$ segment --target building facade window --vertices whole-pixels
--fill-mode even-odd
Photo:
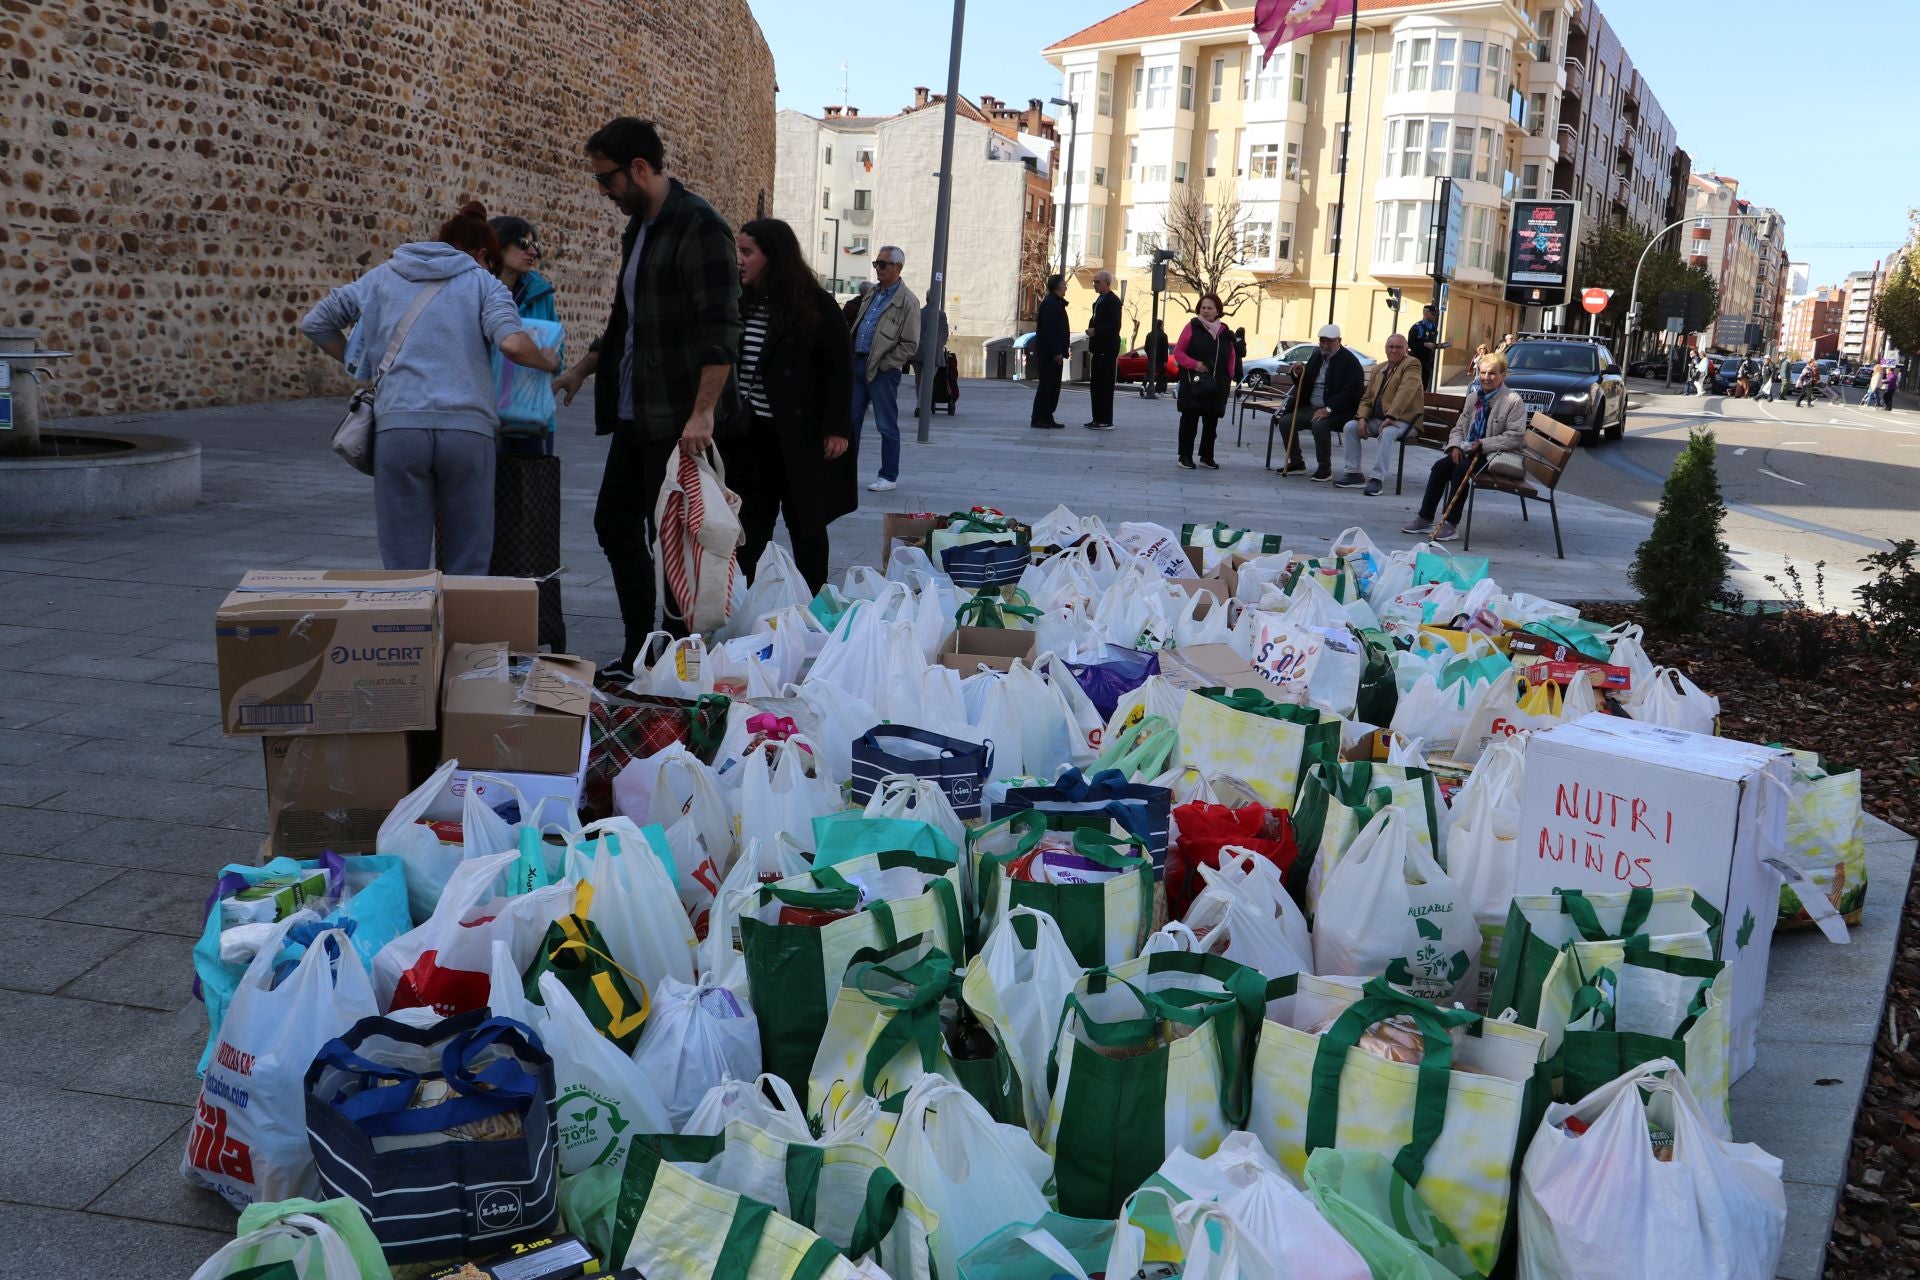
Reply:
[[[1490,271],[1492,264],[1493,239],[1492,234],[1493,212],[1490,208],[1475,206],[1466,211],[1467,228],[1464,237],[1463,257],[1465,265],[1471,268]]]
[[[1098,90],[1097,113],[1102,116],[1112,116],[1112,102],[1113,76],[1111,72],[1101,71],[1098,77]]]
[[[856,163],[862,166],[863,170],[870,172],[874,161],[874,152],[872,148],[861,148],[856,151]]]
[[[853,194],[854,200],[853,208],[857,211],[866,211],[872,208],[872,192],[868,189],[856,189]]]
[[[1527,128],[1530,135],[1536,137],[1543,136],[1547,125],[1547,95],[1543,92],[1534,92],[1529,95],[1527,115]]]
[[[1300,180],[1301,162],[1301,148],[1299,143],[1293,142],[1287,142],[1285,153],[1285,165],[1283,173],[1284,178],[1289,181],[1296,181]]]
[[[832,146],[830,144],[825,146],[823,163],[831,166],[833,154]]]
[[[1089,94],[1093,81],[1093,73],[1089,71],[1075,71],[1068,75],[1067,98],[1083,108],[1087,106]]]
[[[1508,93],[1510,61],[1507,46],[1498,42],[1441,36],[1411,35],[1395,41],[1390,84],[1391,92],[1452,92],[1490,96],[1504,101]]]
[[[863,255],[869,252],[870,238],[867,234],[852,236],[848,252],[854,255]]]
[[[1209,93],[1209,102],[1218,103],[1222,101],[1227,70],[1227,59],[1223,56],[1217,56],[1212,59]]]
[[[1291,260],[1293,253],[1292,245],[1294,232],[1294,225],[1291,221],[1283,220],[1278,223],[1278,233],[1274,248],[1274,255],[1277,259],[1286,260]]]
[[[1082,224],[1086,256],[1097,258],[1103,257],[1104,227],[1106,208],[1097,205],[1088,209]]]
[[[1187,180],[1189,167],[1186,161],[1176,161],[1173,165],[1173,180],[1177,183],[1184,184]]]
[[[1280,101],[1286,91],[1289,54],[1277,53],[1258,68],[1254,76],[1252,97],[1256,101]]]
[[[1272,222],[1248,220],[1241,223],[1240,246],[1242,256],[1249,259],[1265,259],[1272,256],[1273,243],[1272,238],[1273,226]]]
[[[1166,109],[1171,103],[1173,71],[1172,66],[1156,66],[1147,69],[1147,82],[1145,106],[1148,111]]]
[[[1279,176],[1279,145],[1275,143],[1253,144],[1248,151],[1247,177],[1251,180],[1256,179],[1269,179]]]
[[[1139,110],[1142,104],[1145,78],[1145,68],[1136,66],[1133,70],[1131,86],[1130,109]]]
[[[1530,163],[1523,166],[1520,194],[1524,199],[1537,199],[1541,197],[1540,184],[1542,167],[1538,164]]]
[[[1328,233],[1326,243],[1326,252],[1333,253],[1338,249],[1341,243],[1341,216],[1343,211],[1337,204],[1331,211],[1328,224]]]
[[[1377,233],[1375,255],[1376,265],[1389,264],[1423,269],[1431,262],[1433,205],[1431,201],[1385,201],[1378,206]]]
[[[1128,181],[1135,182],[1140,180],[1139,163],[1139,152],[1137,140],[1130,138],[1128,142]]]
[[[1160,165],[1148,165],[1142,166],[1142,181],[1146,183],[1165,183],[1168,179],[1168,167],[1163,164]]]
[[[1217,176],[1219,138],[1219,131],[1210,131],[1205,135],[1204,150],[1204,173],[1206,178],[1211,179]]]
[[[1381,177],[1448,177],[1485,182],[1494,182],[1497,139],[1496,130],[1455,124],[1444,118],[1396,117],[1388,119]]]
[[[1107,186],[1107,169],[1103,166],[1095,166],[1092,171],[1092,186],[1103,188]]]
[[[1180,110],[1192,110],[1194,105],[1195,87],[1195,68],[1190,65],[1182,65],[1180,69]]]
[[[1346,171],[1350,152],[1351,126],[1342,122],[1338,127],[1338,144],[1337,167],[1336,172],[1342,174]]]
[[[823,188],[822,195],[822,210],[830,210],[832,207],[832,193],[831,188]]]
[[[1291,83],[1290,94],[1291,100],[1297,103],[1304,103],[1306,99],[1307,66],[1304,59],[1296,57],[1291,60]]]

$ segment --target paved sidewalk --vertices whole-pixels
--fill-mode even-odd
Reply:
[[[213,609],[244,569],[375,566],[370,483],[333,459],[325,444],[341,407],[337,400],[84,420],[65,428],[158,432],[204,445],[205,500],[182,513],[0,534],[0,646],[0,868],[12,888],[0,905],[0,1025],[10,1046],[0,1072],[0,1279],[94,1274],[179,1280],[231,1235],[233,1215],[215,1198],[186,1190],[178,1175],[205,1021],[190,993],[190,952],[213,875],[222,864],[254,858],[265,819],[259,746],[218,732],[211,626]],[[1217,473],[1175,469],[1173,405],[1120,394],[1115,433],[1029,430],[1027,387],[967,382],[957,417],[936,416],[930,445],[906,445],[902,486],[834,526],[834,569],[878,559],[881,512],[987,503],[1034,517],[1063,502],[1077,511],[1168,523],[1221,520],[1282,533],[1292,546],[1313,547],[1357,523],[1388,549],[1413,541],[1394,532],[1413,511],[1430,453],[1410,452],[1406,496],[1373,498],[1263,471],[1264,429],[1236,448],[1228,424]],[[1906,883],[1913,841],[1875,823],[1870,859],[1876,891],[1853,947],[1835,951],[1817,937],[1780,939],[1767,1006],[1769,1052],[1736,1091],[1736,1131],[1786,1159],[1793,1209],[1789,1277],[1817,1275],[1897,931],[1897,886]],[[1561,501],[1568,559],[1556,562],[1544,511],[1524,524],[1512,499],[1481,506],[1474,545],[1506,587],[1564,599],[1628,598],[1625,568],[1648,522],[1572,496]],[[590,529],[601,451],[583,404],[563,414],[565,594],[575,650],[604,660],[621,639],[611,586]],[[1084,394],[1068,391],[1059,416],[1075,424],[1087,417]],[[875,447],[869,428],[862,479],[871,477]]]

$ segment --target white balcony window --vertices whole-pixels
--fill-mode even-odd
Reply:
[[[1291,221],[1283,220],[1278,223],[1278,237],[1274,246],[1274,255],[1277,260],[1291,260],[1293,253],[1292,247],[1294,231],[1294,225]]]
[[[1195,68],[1190,65],[1182,65],[1180,69],[1180,109],[1189,110],[1193,109],[1195,92]]]
[[[1288,61],[1294,55],[1284,52],[1278,52],[1267,60],[1258,70],[1254,78],[1252,94],[1254,101],[1280,102],[1287,90],[1288,78]]]
[[[1227,59],[1223,56],[1217,56],[1212,59],[1209,92],[1209,102],[1218,103],[1222,101],[1227,70]]]
[[[1307,65],[1304,58],[1294,57],[1290,59],[1291,75],[1291,86],[1290,95],[1293,102],[1304,103],[1306,98]]]
[[[1145,106],[1147,110],[1160,110],[1169,106],[1171,102],[1173,71],[1171,66],[1148,67]]]
[[[1217,176],[1219,141],[1219,131],[1210,131],[1205,135],[1204,154],[1204,173],[1206,178],[1211,179]]]
[[[1453,38],[1438,38],[1435,45],[1435,60],[1431,86],[1434,92],[1450,92],[1453,87],[1457,40]]]
[[[1269,179],[1279,176],[1280,149],[1277,143],[1253,144],[1249,149],[1246,176],[1250,179]]]
[[[1375,264],[1424,269],[1431,259],[1433,206],[1431,201],[1385,201],[1378,206]]]
[[[1102,116],[1112,116],[1112,106],[1113,76],[1111,72],[1101,71],[1098,77],[1098,90],[1097,113]]]
[[[1247,220],[1241,224],[1240,241],[1241,254],[1246,258],[1256,260],[1269,258],[1272,254],[1274,228],[1272,222]]]
[[[1296,142],[1288,142],[1286,146],[1284,176],[1287,181],[1299,181],[1301,172],[1301,145]]]

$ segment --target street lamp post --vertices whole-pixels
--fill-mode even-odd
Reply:
[[[1065,107],[1068,111],[1069,125],[1069,145],[1059,232],[1061,241],[1060,254],[1060,275],[1066,276],[1068,269],[1068,236],[1070,228],[1072,187],[1077,139],[1077,101],[1056,97],[1050,100],[1052,104]]]
[[[941,326],[947,295],[947,261],[950,220],[954,142],[966,0],[953,0],[952,26],[936,205],[930,285],[923,310],[917,381],[917,442],[926,444],[930,438],[934,375],[940,363]]]
[[[1637,325],[1639,312],[1638,293],[1641,274],[1646,256],[1667,232],[1687,224],[1713,221],[1764,220],[1771,215],[1699,215],[1684,218],[1671,222],[1654,234],[1643,250],[1636,265],[1626,322],[1628,335],[1628,358],[1630,362],[1637,354],[1638,332]]]
[[[828,284],[829,292],[837,295],[837,285],[840,281],[838,274],[839,265],[838,260],[840,255],[839,248],[841,219],[832,217],[822,217],[823,221],[830,222],[834,225],[833,252],[830,261],[830,276]]]

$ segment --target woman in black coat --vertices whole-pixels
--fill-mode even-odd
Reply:
[[[742,499],[741,517],[745,536],[738,556],[750,582],[778,518],[784,515],[794,559],[810,588],[816,592],[826,583],[829,559],[828,523],[857,508],[857,480],[851,444],[852,357],[848,330],[832,297],[818,285],[790,225],[775,218],[747,222],[738,234],[744,332],[737,372],[743,407],[752,415],[749,429],[722,446],[728,484]]]

